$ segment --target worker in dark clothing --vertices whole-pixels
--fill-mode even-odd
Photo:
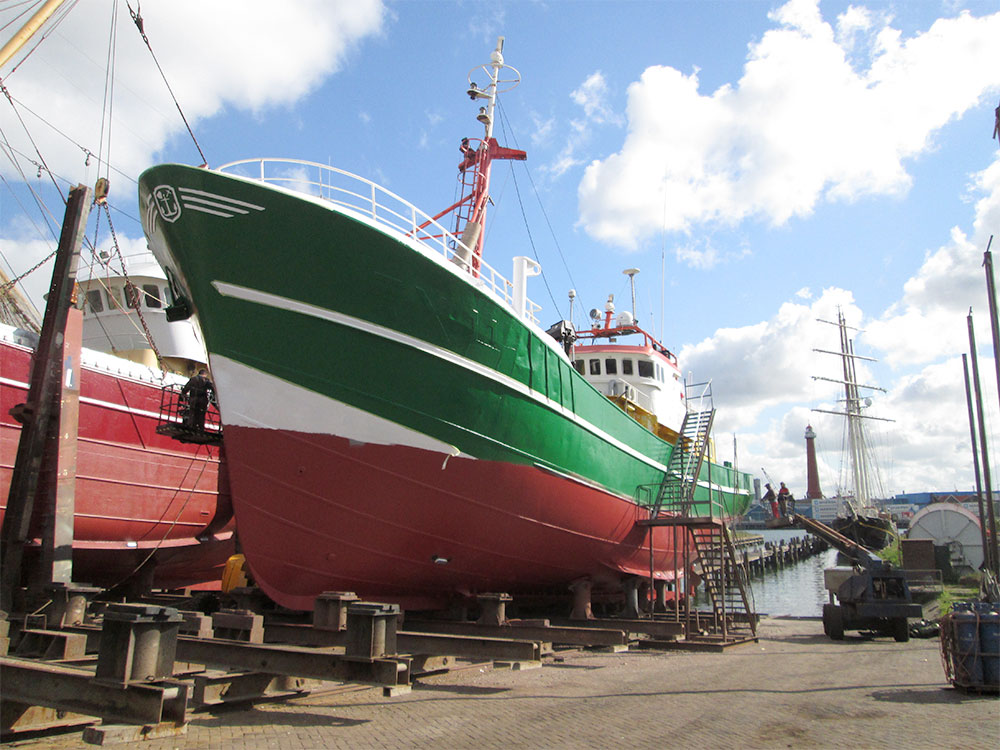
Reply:
[[[766,506],[770,506],[771,511],[774,518],[779,518],[779,507],[775,493],[770,484],[766,484],[767,491],[763,497],[762,502]]]
[[[206,369],[202,368],[186,383],[181,392],[182,405],[186,405],[187,409],[184,419],[185,426],[193,430],[201,431],[204,427],[204,421],[208,406],[210,401],[214,401],[214,385],[207,375]]]
[[[788,504],[791,494],[784,482],[781,481],[777,499],[781,517],[787,517],[788,513]]]

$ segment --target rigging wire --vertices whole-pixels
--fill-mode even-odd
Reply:
[[[107,127],[108,156],[110,161],[111,139],[111,133],[113,121],[113,103],[114,85],[116,65],[118,0],[115,0],[112,5],[112,11],[108,43],[108,49],[105,79],[104,100],[102,106],[102,118],[99,142],[98,163],[98,175],[107,178],[108,174],[101,175],[100,171],[103,160],[105,123]]]
[[[117,38],[117,0],[114,4],[109,35],[101,130],[97,156],[99,177],[103,166],[105,184],[112,169],[110,159]],[[66,199],[59,185],[59,178],[68,184],[68,180],[59,177],[49,168],[10,93],[0,81],[0,89],[7,98],[38,157],[38,162],[14,148],[1,129],[5,152],[31,193],[43,217],[47,214],[51,220],[46,222],[54,240],[59,240],[52,226],[55,218],[28,180],[15,155],[19,154],[38,169],[38,177],[44,170],[65,204]],[[135,310],[146,338],[157,359],[160,369],[164,369],[163,359],[155,343],[141,310],[141,292],[129,279],[105,195],[95,197],[95,203],[103,207],[108,223],[114,249],[121,261],[128,306]],[[84,235],[84,244],[90,251],[90,275],[95,278],[94,265],[98,258],[97,248],[99,243],[100,213],[98,213],[92,242]],[[94,154],[91,150],[82,146],[29,108],[21,105],[26,110],[79,148],[86,156],[87,164]],[[54,250],[34,266],[2,286],[1,291],[5,291],[48,262],[58,252]],[[102,321],[98,321],[114,352],[115,348]],[[114,171],[135,183],[133,179],[116,169]],[[14,194],[12,187],[4,180],[9,190]],[[105,160],[105,143],[109,159]],[[122,213],[138,223],[138,219]],[[115,296],[109,295],[108,300],[114,300]],[[132,315],[123,309],[130,319]],[[36,231],[43,234],[35,224]],[[65,18],[65,12],[58,20]],[[46,33],[51,33],[55,25]]]
[[[24,25],[20,23],[23,18],[28,15],[35,1],[36,0],[25,0],[19,4],[24,8],[19,13],[12,17],[7,23],[0,26],[0,33],[16,23]],[[7,7],[11,9],[17,6],[13,3],[9,3]]]
[[[8,97],[23,110],[31,114],[45,125],[78,148],[79,148],[89,162],[89,158],[99,158],[92,150],[79,143],[57,127],[12,95]],[[113,171],[119,176],[129,181],[135,185],[139,184],[134,178],[113,166],[109,161],[100,159],[99,164],[105,166],[108,171],[107,174]]]
[[[141,3],[137,3],[137,9],[133,11],[130,4],[126,2],[128,8],[131,16],[138,30],[150,53],[157,68],[192,139],[202,159],[202,164],[207,165],[208,161],[204,154],[170,85],[168,80],[153,51],[147,36],[144,31],[144,24],[141,14]]]
[[[531,171],[525,162],[524,167],[533,191],[562,263],[573,288],[577,286],[558,239],[541,198],[538,188],[533,179]],[[500,114],[500,125],[506,139],[519,149],[519,145],[514,130],[510,125],[504,108],[501,101],[497,101],[497,109]],[[544,270],[542,274],[548,290],[548,284]],[[532,247],[536,254],[536,260],[539,260],[533,242]],[[550,299],[553,293],[549,289]],[[522,215],[524,215],[524,209],[522,204]],[[560,306],[556,305],[557,311]]]
[[[34,43],[31,47],[24,55],[10,70],[4,78],[9,79],[16,71],[32,54],[38,47],[43,42],[47,39],[49,35],[55,31],[77,4],[78,0],[72,0],[68,3],[65,3],[55,11],[52,17],[51,22],[45,30],[34,35]]]
[[[2,92],[10,104],[28,139],[34,148],[40,162],[39,171],[39,177],[43,168],[58,192],[63,203],[66,204],[66,198],[54,177],[24,121],[5,85],[0,81],[0,92]]]

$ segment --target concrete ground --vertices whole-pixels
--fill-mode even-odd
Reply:
[[[142,742],[142,750],[202,748],[477,748],[756,748],[997,748],[1000,735],[1000,700],[995,696],[961,693],[946,682],[937,638],[900,644],[886,638],[870,640],[851,633],[843,643],[827,639],[818,620],[764,619],[760,627],[760,643],[741,646],[724,654],[647,651],[620,653],[573,652],[539,669],[525,671],[463,670],[419,679],[409,695],[384,699],[378,690],[310,696],[291,701],[194,715],[185,736]],[[19,747],[60,748],[84,746],[79,733],[11,743]]]

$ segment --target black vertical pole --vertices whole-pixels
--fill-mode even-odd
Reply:
[[[994,357],[998,390],[998,399],[1000,399],[1000,324],[998,324],[998,310],[992,259],[990,248],[993,238],[991,234],[984,256],[983,264],[985,269],[989,310],[991,323]]]
[[[974,464],[974,469],[981,533],[985,561],[987,569],[993,570],[992,555],[992,549],[988,543],[987,526],[987,516],[984,504],[979,461],[976,430],[976,424],[971,391],[967,356],[964,352],[962,356],[964,376]]]
[[[998,567],[997,534],[996,519],[993,500],[987,441],[985,433],[985,425],[977,357],[971,308],[967,320],[971,351],[972,371],[978,421],[983,476],[988,512],[990,535],[990,554],[993,567],[992,571],[994,575],[1000,577],[1000,571]]]
[[[15,591],[20,586],[23,554],[32,517],[40,470],[53,418],[58,419],[58,399],[62,370],[61,351],[67,314],[71,301],[82,240],[91,205],[91,190],[81,184],[70,191],[53,271],[41,334],[32,369],[26,406],[22,412],[23,422],[1,533],[3,542],[2,569],[0,573],[0,609],[11,612]]]

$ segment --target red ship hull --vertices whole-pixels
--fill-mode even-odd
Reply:
[[[155,588],[218,587],[226,561],[234,551],[233,525],[226,472],[217,447],[186,445],[156,433],[160,404],[161,385],[89,366],[84,362],[81,381],[73,553],[74,580],[106,587],[117,585],[138,574]],[[13,406],[26,401],[32,353],[28,348],[0,340],[0,504],[0,516],[5,511],[21,427],[8,413]],[[39,495],[47,491],[43,477]]]
[[[310,610],[315,597],[323,591],[350,590],[365,599],[398,603],[406,609],[440,608],[461,597],[486,592],[567,594],[567,581],[589,577],[596,588],[619,591],[623,572],[648,577],[651,562],[647,529],[635,525],[641,514],[649,514],[633,502],[571,478],[527,466],[457,457],[443,461],[440,453],[396,445],[363,444],[332,436],[228,426],[226,435],[236,515],[240,520],[240,540],[256,582],[276,602],[291,609]],[[684,561],[673,550],[683,548],[683,531],[660,527],[654,533],[654,565],[658,577],[670,579]],[[295,549],[294,565],[285,551]],[[280,498],[280,512],[275,512],[275,498]]]

